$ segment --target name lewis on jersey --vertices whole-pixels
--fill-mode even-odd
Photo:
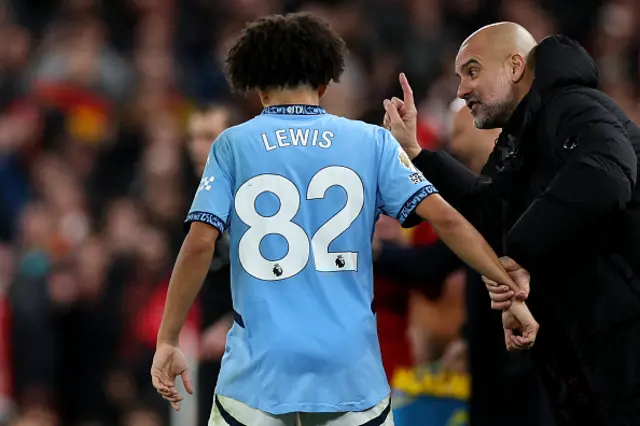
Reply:
[[[334,136],[333,132],[329,130],[324,130],[304,128],[289,128],[276,130],[271,133],[262,133],[261,136],[263,144],[267,152],[274,150],[277,148],[296,147],[305,147],[309,146],[327,149],[331,147]]]

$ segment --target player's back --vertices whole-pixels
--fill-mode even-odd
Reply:
[[[413,170],[395,141],[381,128],[327,114],[319,107],[293,105],[267,108],[262,115],[226,131],[214,144],[207,168],[199,192],[206,192],[221,180],[228,190],[219,200],[232,199],[227,213],[214,214],[226,222],[231,238],[232,290],[236,321],[229,335],[217,392],[274,414],[296,411],[355,411],[368,409],[390,393],[380,358],[373,301],[371,239],[378,212],[384,211],[403,220],[415,205],[430,192],[422,177]],[[191,214],[200,214],[197,195]]]

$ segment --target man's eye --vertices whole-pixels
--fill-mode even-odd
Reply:
[[[470,77],[475,78],[478,74],[478,70],[473,68],[471,69],[469,69],[468,73]]]

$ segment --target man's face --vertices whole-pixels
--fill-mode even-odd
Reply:
[[[212,143],[219,135],[223,131],[229,126],[229,113],[225,110],[221,108],[204,113],[195,114],[191,119],[189,125],[189,136],[188,149],[191,160],[199,175],[203,172]]]
[[[508,58],[503,58],[489,47],[482,46],[481,40],[472,39],[462,45],[456,58],[456,73],[460,79],[457,95],[466,102],[474,118],[474,125],[480,129],[500,128],[506,124],[517,104],[513,89],[513,83],[506,66]]]

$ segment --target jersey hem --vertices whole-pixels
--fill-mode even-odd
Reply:
[[[365,411],[373,408],[379,404],[386,398],[390,396],[391,391],[388,389],[380,396],[372,397],[362,401],[354,402],[344,402],[337,404],[313,403],[298,402],[294,403],[282,403],[273,405],[261,404],[254,406],[245,399],[231,393],[227,393],[216,389],[215,394],[236,400],[252,408],[274,415],[280,415],[299,412],[318,413],[340,413]]]

